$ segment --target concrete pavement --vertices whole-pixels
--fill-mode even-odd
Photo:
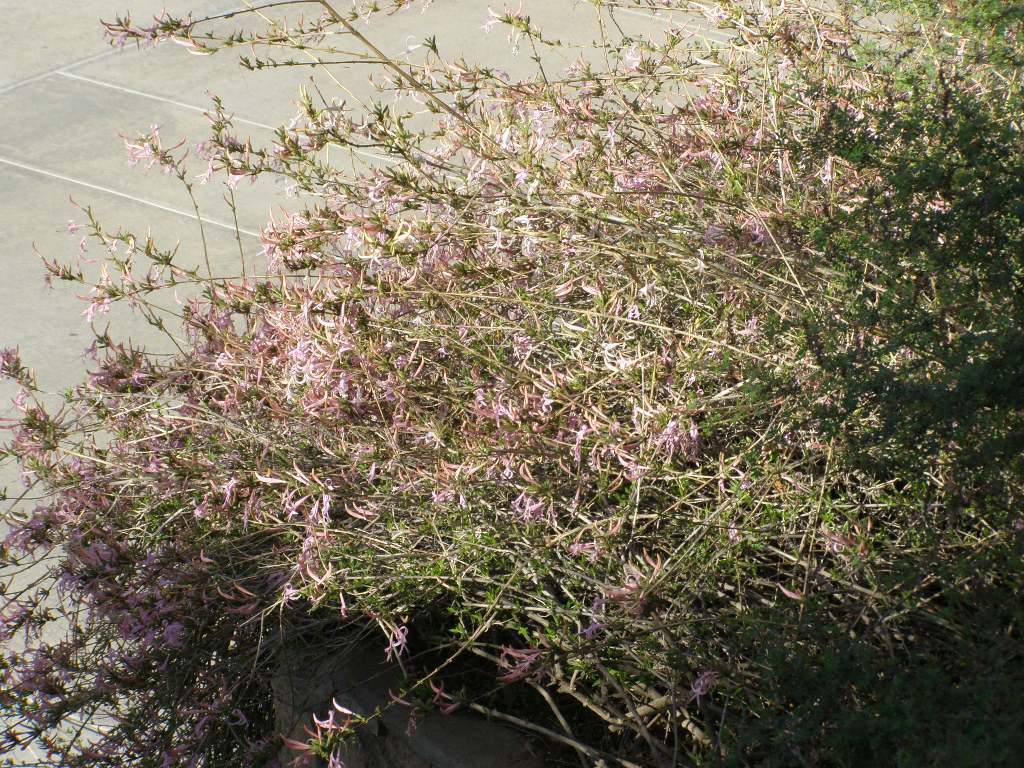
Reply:
[[[0,17],[5,19],[0,56],[0,287],[0,346],[19,345],[45,388],[59,389],[75,382],[82,372],[81,352],[89,333],[80,316],[82,308],[66,285],[47,293],[35,249],[45,257],[71,257],[78,240],[67,235],[67,220],[82,218],[68,200],[91,206],[105,226],[154,231],[165,244],[180,240],[185,253],[198,249],[198,227],[187,196],[176,181],[157,172],[127,168],[121,134],[134,135],[157,123],[167,144],[182,138],[194,143],[206,137],[210,93],[221,96],[228,111],[235,114],[237,131],[263,143],[272,137],[272,128],[291,118],[298,89],[312,74],[309,68],[294,67],[251,73],[239,68],[234,50],[207,57],[190,56],[182,47],[167,43],[152,49],[111,49],[104,41],[98,19],[121,13],[124,0],[49,0],[44,6],[23,0],[0,0]],[[389,16],[375,17],[365,31],[388,53],[396,53],[434,33],[444,51],[462,53],[468,61],[486,61],[524,75],[533,66],[525,52],[513,57],[501,29],[484,35],[488,3],[480,0],[439,0],[424,14],[418,4]],[[549,36],[584,46],[598,34],[594,9],[585,3],[532,1],[523,7]],[[255,234],[272,210],[298,206],[278,189],[266,184],[237,190],[239,217],[246,249],[257,249]],[[219,183],[198,189],[213,253],[229,260],[238,256],[231,220]],[[316,80],[328,95],[337,94],[352,104],[374,95],[365,80],[370,69],[338,66],[332,69],[348,93],[342,93],[321,75]],[[246,0],[169,0],[166,4],[171,13],[193,11],[196,16],[244,7]],[[134,18],[143,23],[161,8],[160,0],[129,0]],[[636,30],[664,25],[635,12],[620,14],[621,23]],[[580,49],[557,51],[545,64],[563,67]],[[261,20],[246,15],[223,24],[252,26]],[[136,323],[132,329],[145,335],[150,330]],[[0,393],[6,405],[9,386]]]

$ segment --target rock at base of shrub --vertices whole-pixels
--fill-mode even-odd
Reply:
[[[349,649],[326,658],[297,650],[284,655],[273,682],[277,731],[292,741],[306,742],[316,730],[312,717],[327,719],[335,703],[369,720],[356,728],[355,735],[336,753],[346,768],[542,768],[541,751],[532,739],[513,729],[478,718],[457,714],[429,713],[418,717],[410,707],[393,702],[391,694],[402,691],[404,676],[399,665],[382,661],[380,649],[354,643]],[[324,761],[284,746],[278,758],[283,766],[315,768],[326,765]]]

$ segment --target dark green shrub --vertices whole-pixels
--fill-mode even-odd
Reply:
[[[833,433],[843,435],[862,463],[909,477],[937,476],[948,483],[954,498],[981,494],[1006,504],[1007,484],[1021,477],[1024,442],[1024,99],[1021,89],[1020,36],[1024,29],[1018,4],[967,4],[968,19],[938,15],[919,32],[931,45],[926,48],[897,38],[888,49],[877,49],[864,61],[865,80],[878,80],[875,91],[858,101],[837,100],[825,114],[813,150],[844,164],[855,183],[834,201],[828,219],[811,224],[825,267],[835,271],[835,304],[819,307],[808,322],[808,340],[821,369],[820,383],[830,397],[822,412]]]

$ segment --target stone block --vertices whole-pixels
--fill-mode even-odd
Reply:
[[[542,747],[537,741],[514,729],[469,715],[431,713],[410,721],[411,708],[392,702],[391,693],[401,693],[404,677],[400,666],[384,661],[381,648],[354,642],[349,648],[328,657],[319,657],[310,652],[294,651],[286,655],[273,682],[277,726],[280,733],[292,740],[304,742],[314,730],[313,715],[325,720],[335,703],[371,720],[356,728],[356,734],[338,754],[346,768],[543,768]],[[278,757],[283,766],[319,768],[326,763],[285,746]]]

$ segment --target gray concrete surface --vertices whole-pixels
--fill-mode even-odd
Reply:
[[[205,139],[210,94],[218,94],[235,117],[238,133],[250,133],[257,142],[270,140],[273,128],[292,117],[298,87],[311,77],[309,68],[289,68],[251,73],[239,68],[234,50],[200,58],[171,43],[148,49],[111,49],[104,41],[99,21],[124,11],[125,0],[46,0],[0,0],[0,17],[6,21],[0,34],[0,191],[0,346],[20,345],[45,388],[58,389],[76,381],[82,372],[81,350],[90,335],[79,314],[83,308],[67,285],[44,291],[38,254],[64,259],[73,255],[77,241],[66,233],[67,220],[83,218],[68,199],[91,206],[106,226],[151,230],[165,242],[180,240],[186,252],[198,249],[198,228],[187,197],[177,182],[159,173],[127,168],[121,134],[134,135],[157,123],[166,141],[185,139],[192,143]],[[462,53],[467,59],[495,63],[519,74],[532,68],[526,51],[513,57],[500,29],[486,35],[481,29],[488,17],[486,0],[438,0],[423,14],[418,4],[391,15],[375,17],[366,32],[384,51],[396,53],[434,33],[444,51]],[[549,36],[584,46],[598,34],[593,7],[581,2],[517,2],[509,7],[523,7]],[[298,205],[269,185],[243,186],[236,192],[245,248],[257,249],[256,233],[271,211]],[[215,183],[198,190],[213,252],[231,258],[236,251],[230,213],[222,201],[223,187]],[[194,11],[194,16],[245,7],[245,0],[127,0],[135,19],[146,20],[164,4],[172,12]],[[367,68],[333,67],[347,94],[321,75],[316,78],[324,92],[356,104],[373,96],[366,82]],[[636,30],[663,25],[636,12],[619,14],[621,23]],[[550,57],[548,66],[564,66],[580,49],[571,47]],[[231,20],[227,27],[260,22],[249,15],[250,21]],[[5,405],[11,390],[0,390]]]

